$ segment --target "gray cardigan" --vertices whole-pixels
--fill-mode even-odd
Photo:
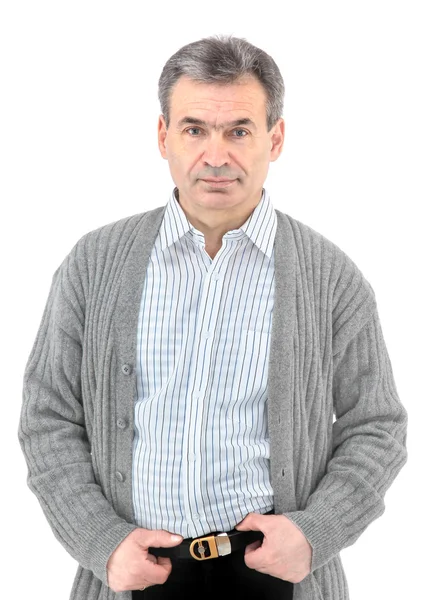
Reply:
[[[384,495],[406,461],[407,413],[398,396],[380,324],[373,288],[350,258],[332,242],[308,226],[276,209],[278,223],[275,241],[275,291],[268,377],[268,421],[270,445],[270,476],[274,494],[274,514],[284,514],[300,528],[314,549],[310,575],[294,586],[294,600],[348,600],[349,592],[339,552],[354,543],[372,521],[385,512]],[[115,593],[107,585],[107,560],[123,539],[138,526],[133,521],[132,488],[132,457],[137,320],[147,263],[166,207],[160,207],[107,224],[82,236],[55,271],[41,322],[25,369],[22,405],[18,435],[28,468],[27,484],[37,497],[53,533],[67,551],[79,563],[69,600],[131,600],[131,591]]]

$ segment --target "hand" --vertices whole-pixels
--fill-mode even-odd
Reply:
[[[250,568],[293,583],[300,583],[310,572],[312,556],[312,548],[306,537],[294,523],[284,515],[264,515],[257,513],[250,513],[234,528],[240,531],[261,531],[264,535],[264,539],[252,543],[245,548],[244,563]]]
[[[122,541],[109,558],[107,565],[108,579],[108,586],[115,592],[119,592],[138,589],[152,585],[163,584],[168,578],[172,570],[171,559],[167,557],[156,557],[148,552],[148,547],[174,547],[183,541],[182,535],[178,541],[172,540],[172,534],[165,530],[151,530],[143,528],[136,528]]]

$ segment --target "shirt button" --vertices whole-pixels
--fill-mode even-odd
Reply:
[[[125,375],[129,375],[131,371],[131,366],[128,364],[123,364],[122,367],[122,371]]]
[[[117,426],[122,429],[125,429],[127,425],[127,421],[121,418],[118,418],[116,422]]]
[[[200,515],[197,513],[196,513],[192,515],[193,520],[200,520]]]
[[[118,470],[115,474],[116,479],[121,482],[123,482],[125,479],[124,475],[119,471]]]

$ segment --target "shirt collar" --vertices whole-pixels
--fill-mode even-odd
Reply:
[[[267,190],[263,188],[261,199],[244,224],[238,229],[228,231],[224,236],[228,239],[238,240],[246,236],[263,252],[270,258],[272,254],[275,234],[276,214]],[[164,250],[189,232],[195,243],[204,243],[204,234],[194,227],[189,221],[176,196],[177,187],[175,187],[172,192],[163,217],[159,232],[161,243],[161,249]]]

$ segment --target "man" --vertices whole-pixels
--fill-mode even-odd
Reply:
[[[54,274],[44,314],[25,371],[19,438],[29,469],[28,484],[38,498],[55,536],[79,564],[70,598],[74,600],[162,598],[231,595],[245,598],[346,600],[350,596],[339,552],[356,541],[369,524],[384,512],[384,494],[406,461],[407,412],[399,400],[380,324],[373,288],[350,258],[326,237],[272,206],[264,183],[270,162],[278,159],[284,143],[283,79],[272,57],[242,39],[222,36],[200,40],[181,48],[165,65],[159,84],[161,107],[158,130],[160,153],[168,161],[175,187],[167,205],[102,226],[80,238]]]

